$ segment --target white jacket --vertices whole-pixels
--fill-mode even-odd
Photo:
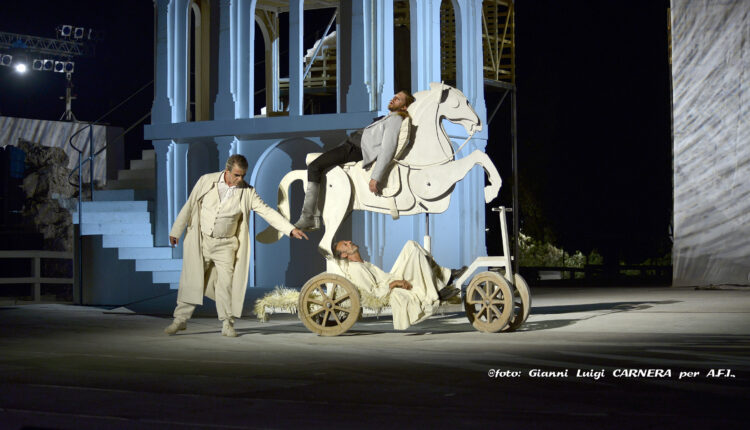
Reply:
[[[390,114],[375,122],[363,129],[360,143],[363,156],[362,166],[365,167],[377,160],[370,177],[380,183],[382,180],[386,170],[394,156],[397,148],[399,133],[403,118],[397,112],[391,112]]]

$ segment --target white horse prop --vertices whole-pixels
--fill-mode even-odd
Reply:
[[[489,183],[484,190],[485,202],[488,203],[496,197],[501,187],[501,178],[493,163],[484,152],[476,150],[467,156],[456,160],[453,146],[442,125],[442,119],[461,125],[469,135],[464,144],[482,127],[479,118],[464,95],[457,89],[438,83],[432,83],[429,90],[415,93],[415,101],[407,108],[411,119],[403,120],[396,156],[386,179],[382,184],[382,195],[376,195],[370,192],[368,186],[370,169],[362,169],[362,161],[332,168],[325,176],[325,186],[321,187],[322,217],[326,229],[318,248],[328,257],[332,255],[331,248],[333,238],[347,215],[353,210],[365,210],[380,213],[389,213],[394,219],[402,215],[411,215],[423,213],[443,213],[449,206],[451,193],[455,185],[476,165],[481,165],[488,177]],[[307,170],[296,170],[288,173],[280,182],[278,193],[278,211],[289,220],[289,187],[296,180],[303,180],[303,189],[307,187]],[[272,243],[280,239],[282,234],[270,226],[256,236],[260,243]],[[306,160],[308,164],[321,154],[309,154]]]

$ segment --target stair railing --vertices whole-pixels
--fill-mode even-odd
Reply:
[[[68,143],[78,154],[78,163],[71,172],[68,177],[69,184],[78,188],[78,207],[77,207],[79,231],[78,238],[78,251],[77,255],[78,263],[78,268],[79,304],[83,304],[83,277],[82,246],[82,237],[80,230],[82,226],[83,200],[83,166],[88,163],[89,169],[90,200],[94,201],[94,161],[96,156],[108,148],[108,143],[105,139],[105,144],[94,153],[93,125],[100,125],[102,120],[111,113],[119,108],[149,86],[153,84],[153,80],[150,81],[107,112],[95,121],[90,123],[74,132],[69,139]],[[79,148],[73,143],[84,130],[88,130],[88,156],[84,157],[85,148]],[[124,136],[152,114],[148,112],[134,123],[112,141],[116,141]],[[71,179],[76,172],[78,173],[78,184],[73,183]]]

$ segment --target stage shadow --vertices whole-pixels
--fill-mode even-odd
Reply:
[[[679,303],[682,301],[674,300],[668,300],[664,301],[641,301],[602,303],[581,304],[575,305],[549,306],[542,307],[532,306],[531,315],[546,315],[598,311],[607,311],[605,310],[621,311],[644,310],[653,307],[654,305]]]

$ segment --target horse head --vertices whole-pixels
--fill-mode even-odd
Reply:
[[[465,95],[459,90],[449,86],[436,83],[432,83],[431,87],[436,88],[440,88],[441,93],[441,97],[438,109],[438,115],[443,118],[460,125],[466,130],[467,134],[472,135],[477,132],[482,130],[482,125],[480,119],[468,101]]]
[[[412,148],[404,159],[419,164],[437,162],[442,160],[446,162],[453,158],[454,148],[442,125],[443,118],[460,125],[466,130],[467,134],[472,134],[482,129],[481,121],[462,92],[452,87],[439,83],[431,83],[429,90],[422,91],[414,94],[416,101],[409,106],[408,110],[412,119],[412,123],[416,130]]]

